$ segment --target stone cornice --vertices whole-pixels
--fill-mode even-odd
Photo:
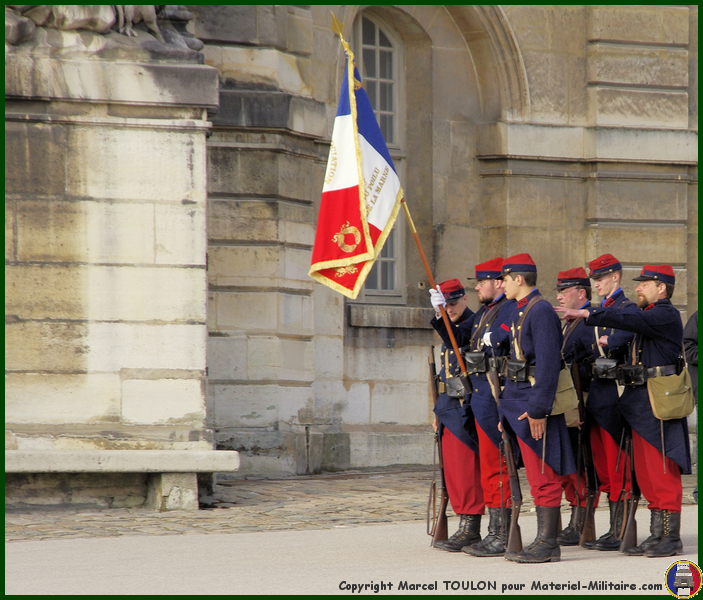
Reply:
[[[561,125],[543,125],[503,122],[478,126],[477,155],[478,159],[499,158],[520,158],[577,161],[620,161],[695,165],[698,160],[698,133],[692,130],[642,129],[632,129],[621,127],[577,127]]]

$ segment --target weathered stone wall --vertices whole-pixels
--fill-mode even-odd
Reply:
[[[37,27],[34,36],[6,47],[5,96],[6,426],[6,449],[212,449],[213,439],[205,424],[206,316],[206,158],[207,110],[218,107],[216,71],[199,63],[197,52],[164,46],[140,29],[134,41],[115,32],[105,35],[86,30],[84,23],[71,32]]]
[[[685,316],[697,307],[697,7],[678,6],[405,6],[372,6],[363,9],[385,21],[401,43],[404,62],[400,150],[393,154],[421,240],[437,280],[471,276],[474,263],[527,250],[539,264],[539,289],[553,302],[556,273],[612,251],[625,265],[624,289],[633,294],[632,276],[646,263],[671,262],[677,272],[676,304]],[[403,299],[392,304],[349,301],[306,277],[343,62],[340,44],[331,31],[330,9],[343,23],[347,40],[362,6],[256,6],[194,6],[193,34],[205,41],[205,62],[219,70],[221,107],[208,146],[209,217],[208,417],[219,447],[245,451],[242,473],[316,470],[431,460],[427,348],[438,340],[428,327],[427,278],[412,240],[405,230]]]
[[[309,429],[313,403],[312,383],[315,378],[315,357],[312,282],[307,276],[314,223],[313,202],[318,193],[326,150],[318,144],[326,135],[328,106],[312,98],[313,77],[313,20],[309,9],[280,6],[191,6],[196,16],[194,34],[207,43],[203,51],[206,64],[218,68],[220,79],[220,112],[213,120],[213,134],[208,143],[208,292],[208,424],[216,431],[218,447],[244,450],[242,469],[247,470],[247,454],[255,460],[254,470],[305,471],[312,452]]]

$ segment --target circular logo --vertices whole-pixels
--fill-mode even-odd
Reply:
[[[339,233],[335,234],[332,240],[337,243],[342,252],[349,253],[353,252],[361,241],[361,234],[357,228],[350,225],[348,221],[343,226]],[[353,243],[347,243],[352,242],[353,237]]]
[[[694,562],[685,561],[678,561],[670,566],[666,571],[665,580],[668,591],[675,597],[683,599],[690,598],[696,595],[701,587],[701,581],[703,578],[701,570]]]

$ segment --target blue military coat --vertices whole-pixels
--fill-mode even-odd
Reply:
[[[584,393],[589,390],[590,376],[581,365],[585,359],[591,357],[595,341],[594,336],[594,328],[586,326],[585,321],[582,317],[573,321],[568,321],[564,323],[563,331],[562,352],[565,362],[570,365],[575,362],[580,366],[579,370],[581,377],[581,386]],[[591,306],[590,302],[586,302],[581,308],[582,310]]]
[[[462,406],[459,399],[450,398],[446,392],[439,394],[434,410],[441,424],[440,435],[443,427],[448,428],[452,434],[473,451],[478,453],[478,436],[475,425],[473,413],[470,406],[469,395],[465,393]],[[450,343],[443,343],[441,348],[442,356],[439,373],[440,379],[445,385],[448,376],[454,377],[460,374],[456,355]],[[474,314],[468,307],[458,321],[458,327],[454,327],[454,330],[470,330]],[[446,332],[442,319],[433,318],[431,323],[435,329],[442,329]]]
[[[620,444],[624,425],[623,419],[618,408],[619,396],[616,380],[598,379],[594,378],[591,382],[586,406],[588,414],[609,434],[616,443]],[[595,327],[590,329],[593,338],[592,359],[594,360],[602,356],[596,341],[603,335],[608,335],[608,346],[602,348],[605,357],[614,358],[621,362],[625,360],[631,342],[635,335],[631,332],[605,327]],[[636,305],[626,297],[622,289],[618,289],[612,296],[601,303],[602,307],[624,310],[630,312],[635,312],[639,310]]]
[[[549,302],[541,300],[533,306],[523,322],[520,343],[523,357],[516,356],[517,328],[527,302],[537,296],[541,296],[536,288],[524,299],[517,303],[512,313],[510,327],[511,357],[524,359],[535,368],[534,381],[518,382],[507,380],[500,398],[499,412],[503,426],[510,429],[541,458],[544,449],[545,462],[559,475],[567,475],[576,471],[564,415],[550,416],[562,363],[561,356],[562,336],[560,320]],[[546,418],[546,433],[541,440],[533,440],[528,419],[517,420],[525,411],[533,419]]]
[[[682,351],[683,329],[680,313],[671,303],[669,299],[663,299],[635,312],[599,307],[591,308],[587,321],[589,325],[608,326],[635,333],[633,352],[630,353],[629,364],[644,364],[647,368],[656,366],[675,365]],[[691,463],[688,430],[686,418],[661,421],[655,417],[651,409],[646,385],[636,386],[626,386],[618,404],[622,415],[632,428],[649,443],[662,452],[662,426],[664,435],[665,454],[680,466],[684,474],[691,473]]]
[[[489,305],[482,305],[469,322],[459,327],[453,324],[452,328],[458,345],[461,349],[466,348],[473,352],[486,351],[493,356],[506,356],[510,353],[509,338],[499,333],[509,331],[509,323],[516,301],[508,300],[503,294]],[[492,392],[485,373],[477,373],[470,376],[472,387],[472,394],[469,400],[471,409],[476,421],[492,442],[498,447],[501,441],[501,434],[498,428],[499,416],[496,402]],[[449,345],[449,339],[443,321],[435,320],[433,324],[445,343]],[[490,331],[494,342],[492,348],[483,347],[483,334]]]

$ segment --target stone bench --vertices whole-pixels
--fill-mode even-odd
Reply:
[[[239,453],[235,451],[180,450],[5,450],[5,473],[149,473],[145,507],[160,511],[175,510],[198,510],[198,473],[234,472],[239,469],[240,462]]]

